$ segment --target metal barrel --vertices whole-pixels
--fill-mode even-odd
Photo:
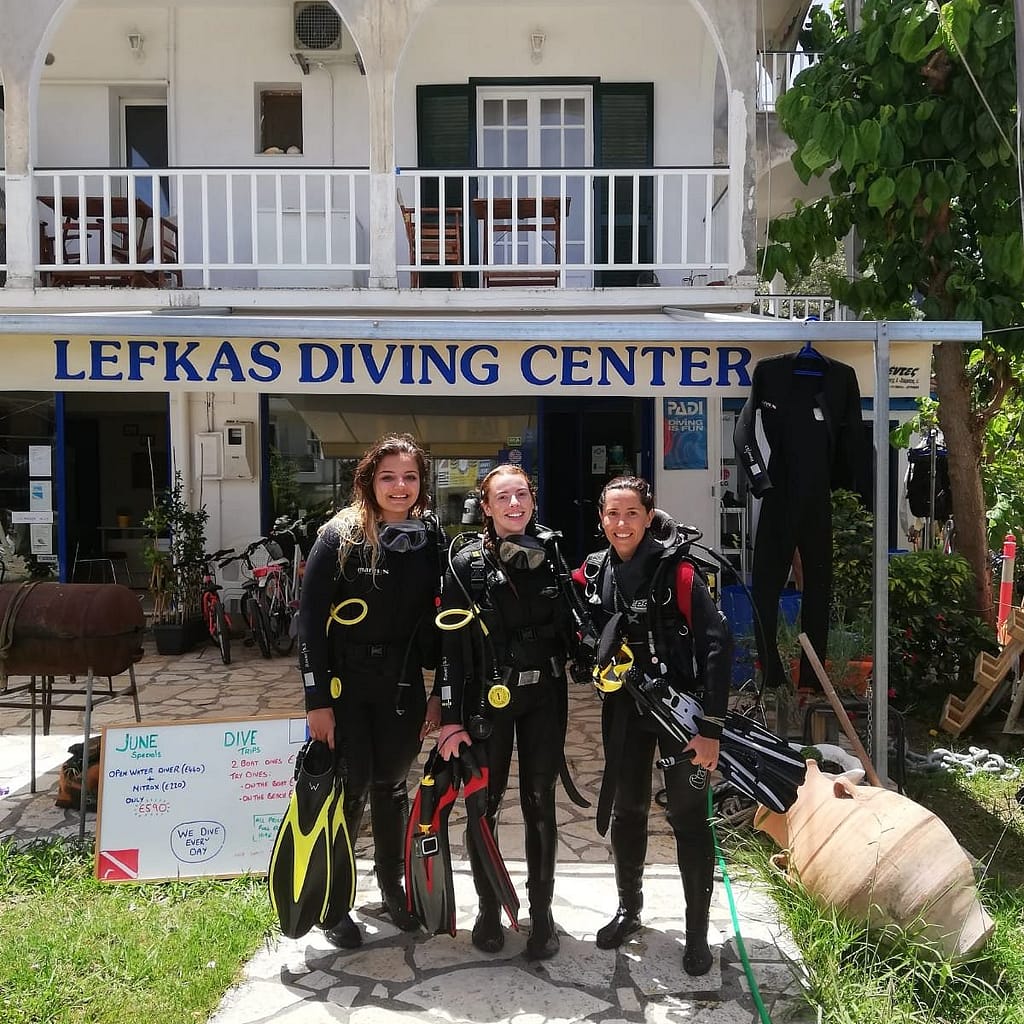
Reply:
[[[118,584],[64,584],[52,582],[0,584],[0,675],[58,675],[85,674],[90,669],[99,676],[117,676],[141,658],[145,618],[139,599],[129,588]]]

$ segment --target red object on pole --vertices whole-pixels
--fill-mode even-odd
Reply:
[[[998,627],[1003,627],[1008,618],[1013,599],[1014,568],[1016,547],[1014,534],[1007,534],[1004,540],[1003,555],[998,603],[997,621]]]

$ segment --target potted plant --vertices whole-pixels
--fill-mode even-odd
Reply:
[[[173,486],[155,499],[153,507],[142,521],[149,533],[145,553],[150,570],[149,590],[153,600],[152,626],[158,652],[162,654],[182,653],[192,647],[201,637],[202,625],[200,606],[202,581],[205,564],[205,529],[209,516],[205,506],[193,510],[185,498],[181,472],[176,472]]]

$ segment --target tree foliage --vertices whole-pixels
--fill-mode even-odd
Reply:
[[[1013,383],[1008,357],[1024,343],[1024,263],[1017,153],[1013,143],[1016,97],[1012,0],[865,0],[859,30],[849,33],[841,17],[818,11],[809,30],[824,53],[777,103],[780,124],[797,145],[791,162],[803,182],[827,175],[827,195],[774,222],[761,258],[765,279],[780,271],[789,282],[807,273],[816,259],[827,258],[854,227],[859,248],[856,279],[835,275],[829,280],[835,297],[857,312],[890,319],[980,320],[987,338],[978,348],[938,345],[935,353],[940,419],[949,447],[958,537],[976,575],[978,607],[988,615],[991,605],[981,468],[985,427]]]

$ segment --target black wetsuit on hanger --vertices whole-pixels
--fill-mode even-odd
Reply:
[[[408,812],[407,775],[421,747],[419,732],[424,719],[426,703],[422,669],[436,666],[441,642],[433,620],[440,579],[440,559],[435,526],[427,526],[432,540],[421,550],[398,553],[381,550],[376,566],[371,565],[369,545],[355,546],[342,569],[339,565],[340,534],[329,523],[321,532],[306,561],[299,619],[299,665],[303,681],[307,711],[330,706],[334,709],[336,743],[347,763],[344,815],[354,843],[366,803],[370,799],[376,873],[384,899],[399,897],[404,870],[404,841]],[[328,620],[331,608],[352,597],[366,602],[366,616],[349,626]],[[352,604],[338,610],[338,618],[355,619],[362,606]],[[332,697],[331,678],[341,682],[340,695]]]
[[[780,686],[788,679],[777,650],[778,600],[798,548],[804,573],[800,625],[821,658],[826,652],[832,572],[831,490],[855,487],[863,437],[859,387],[853,367],[825,357],[797,352],[761,359],[754,368],[752,389],[737,422],[733,437],[738,457],[745,469],[754,495],[762,499],[755,538],[752,572],[755,637],[766,686]],[[801,660],[799,686],[814,689],[821,688],[805,656]]]

